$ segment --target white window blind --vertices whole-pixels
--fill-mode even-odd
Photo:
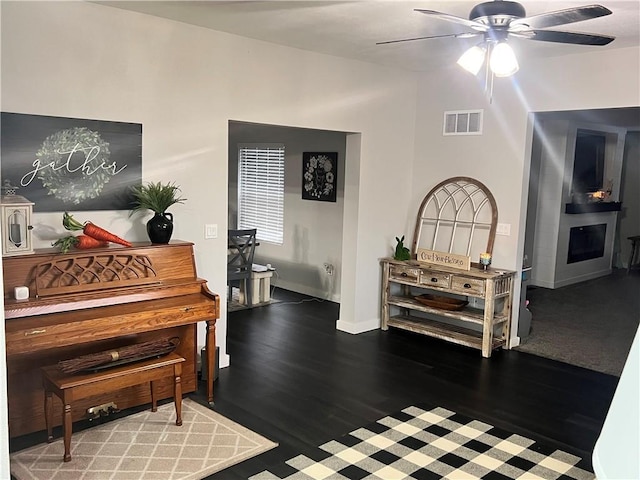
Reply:
[[[283,244],[284,188],[284,145],[267,144],[269,145],[239,145],[238,205],[238,229],[257,228],[257,239],[278,244]]]

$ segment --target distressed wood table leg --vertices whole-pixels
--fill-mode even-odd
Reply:
[[[388,322],[390,313],[389,306],[388,302],[390,294],[389,269],[389,265],[386,261],[383,265],[382,276],[382,284],[381,288],[382,292],[381,311],[381,330],[388,330]]]
[[[482,349],[482,356],[488,358],[491,356],[493,345],[495,306],[494,296],[495,286],[493,281],[486,281],[484,298],[485,302],[483,324]]]

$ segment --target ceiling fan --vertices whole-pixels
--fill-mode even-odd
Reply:
[[[482,37],[482,42],[466,51],[457,63],[477,75],[486,57],[490,59],[488,65],[495,76],[510,76],[518,70],[517,61],[512,49],[506,42],[508,37],[512,37],[549,42],[584,45],[601,46],[609,44],[615,37],[603,35],[552,30],[546,30],[545,28],[579,22],[605,16],[613,13],[608,9],[599,5],[588,5],[544,13],[527,17],[524,7],[519,2],[503,0],[493,0],[476,5],[471,10],[468,19],[432,10],[414,9],[418,12],[465,27],[466,31],[456,33],[378,42],[378,45],[436,38],[465,38]]]

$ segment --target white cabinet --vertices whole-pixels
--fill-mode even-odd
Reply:
[[[434,337],[454,343],[480,349],[483,357],[490,357],[492,350],[501,347],[508,347],[513,297],[513,281],[515,272],[491,268],[485,270],[473,265],[470,271],[466,271],[412,261],[400,261],[389,258],[381,259],[382,271],[382,303],[381,328],[386,331],[390,326]],[[424,293],[437,295],[442,300],[450,299],[469,303],[460,309],[452,310],[445,304],[443,308],[426,305],[415,299]]]

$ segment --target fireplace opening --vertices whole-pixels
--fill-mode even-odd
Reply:
[[[606,230],[606,224],[600,224],[570,228],[569,247],[567,260],[567,264],[579,262],[591,259],[603,257],[604,253]]]

